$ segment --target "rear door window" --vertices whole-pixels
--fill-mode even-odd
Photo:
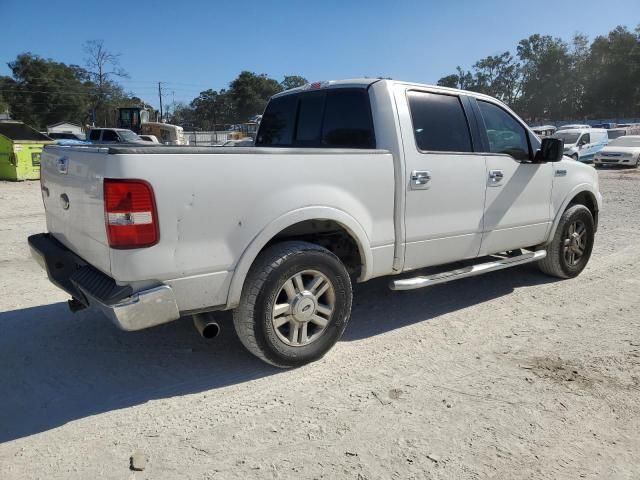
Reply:
[[[98,141],[100,140],[100,135],[101,131],[99,130],[91,130],[90,133],[89,140]]]
[[[410,91],[408,95],[415,140],[417,148],[422,151],[467,152],[472,152],[472,143],[468,123],[460,100],[457,96],[424,92]]]
[[[375,148],[375,138],[368,94],[365,89],[329,89],[327,90],[287,95],[273,99],[268,105],[261,122],[255,146],[278,146],[328,148]]]

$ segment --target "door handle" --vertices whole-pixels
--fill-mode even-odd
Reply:
[[[422,171],[414,170],[411,174],[411,184],[413,189],[422,189],[427,188],[427,184],[431,179],[431,175],[429,171]]]
[[[490,170],[489,173],[489,178],[491,182],[496,183],[500,182],[504,178],[504,174],[502,170]]]

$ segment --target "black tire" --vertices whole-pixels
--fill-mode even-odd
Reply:
[[[542,260],[538,264],[542,272],[552,276],[565,279],[575,277],[580,274],[587,264],[591,255],[593,247],[595,234],[594,220],[592,215],[588,208],[583,205],[578,204],[576,205],[570,205],[563,214],[561,218],[551,243],[546,246],[547,256]],[[570,228],[578,222],[584,226],[586,236],[580,259],[575,259],[575,264],[571,264],[565,253],[565,242],[570,236]]]
[[[259,255],[250,269],[244,284],[239,305],[234,311],[234,326],[240,341],[250,352],[265,362],[280,368],[288,368],[297,367],[320,359],[332,348],[342,335],[350,318],[352,302],[352,289],[350,277],[345,267],[338,257],[326,249],[317,245],[300,241],[286,241],[269,247]],[[297,274],[310,271],[319,272],[331,285],[332,291],[333,310],[326,325],[315,340],[303,345],[292,346],[280,338],[272,316],[274,306],[282,294],[285,283]],[[310,328],[318,328],[314,325]]]

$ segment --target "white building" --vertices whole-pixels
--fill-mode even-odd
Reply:
[[[52,125],[47,126],[47,133],[70,133],[82,136],[84,133],[82,126],[71,122],[59,122]]]

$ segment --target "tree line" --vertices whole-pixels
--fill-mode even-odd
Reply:
[[[117,80],[129,76],[120,66],[119,55],[109,52],[101,41],[87,41],[83,46],[86,58],[82,66],[74,64],[69,65],[29,53],[19,54],[16,59],[8,63],[12,76],[0,76],[0,111],[8,111],[12,117],[40,129],[60,121],[72,121],[79,124],[114,125],[116,121],[116,107],[144,105],[143,101],[131,93],[126,92]]]
[[[481,92],[501,99],[531,123],[569,119],[625,118],[640,115],[640,25],[633,32],[623,25],[591,41],[584,34],[577,34],[569,41],[547,35],[534,34],[519,42],[514,51],[507,51],[480,59],[467,71],[458,65],[455,72],[438,80],[438,85]],[[92,40],[84,44],[85,59],[83,65],[67,64],[30,53],[21,54],[8,63],[12,76],[0,76],[0,112],[9,111],[12,117],[40,129],[62,120],[101,126],[116,126],[116,108],[126,106],[145,106],[157,116],[157,112],[134,93],[125,91],[118,81],[129,77],[119,64],[120,55],[110,52],[101,41]],[[298,75],[285,76],[281,82],[264,74],[242,71],[225,89],[201,91],[191,102],[176,104],[165,117],[169,122],[195,129],[210,130],[223,125],[241,123],[262,112],[269,98],[278,92],[305,84],[308,80]]]
[[[295,75],[287,76],[280,82],[263,74],[258,74],[248,71],[242,71],[229,85],[229,89],[222,89],[218,91],[211,89],[203,91],[187,105],[183,103],[176,105],[169,119],[173,123],[185,126],[190,129],[209,130],[221,129],[225,125],[241,123],[246,122],[256,115],[262,113],[270,97],[282,91],[304,85],[308,81],[303,77]]]
[[[547,35],[534,34],[519,42],[514,52],[507,51],[480,59],[468,71],[458,66],[455,72],[438,80],[438,85],[475,91],[496,97],[503,101],[531,123],[569,119],[589,119],[634,117],[640,115],[640,25],[633,32],[623,26],[618,26],[606,35],[596,37],[591,43],[584,34],[577,34],[569,41]]]
[[[110,52],[101,41],[92,40],[82,45],[86,56],[83,65],[67,64],[30,53],[19,54],[16,59],[8,63],[12,76],[0,76],[0,113],[8,111],[12,117],[42,130],[48,125],[61,121],[71,121],[82,125],[117,126],[117,107],[141,106],[150,110],[152,118],[157,118],[160,113],[132,92],[126,92],[118,81],[129,76],[119,64],[120,55]],[[229,88],[217,91],[212,89],[204,90],[188,104],[181,103],[174,105],[171,112],[165,111],[164,120],[191,128],[205,130],[213,129],[217,125],[227,125],[245,122],[263,110],[269,98],[278,92],[308,83],[305,78],[295,75],[287,76],[280,82],[265,75],[244,71],[229,84]]]
[[[82,65],[68,64],[44,58],[29,52],[20,54],[8,64],[12,76],[0,76],[0,113],[9,112],[12,118],[20,120],[40,130],[59,121],[71,121],[82,125],[117,126],[117,107],[141,106],[149,109],[155,119],[160,113],[132,92],[127,92],[118,81],[129,77],[120,64],[120,55],[109,51],[102,41],[92,40],[82,45],[86,56]],[[305,84],[307,79],[295,75],[287,76],[280,82],[265,75],[244,71],[230,83],[229,88],[218,91],[210,89],[203,91],[188,104],[176,104],[163,119],[192,128],[207,130],[217,125],[241,123],[262,112],[269,98],[280,91]]]

